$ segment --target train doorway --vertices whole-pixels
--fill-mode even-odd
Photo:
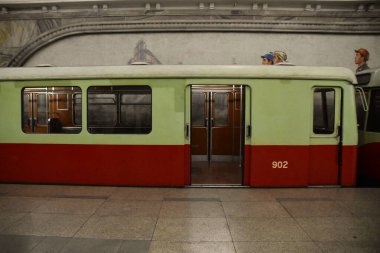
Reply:
[[[191,85],[191,92],[191,185],[243,185],[243,175],[244,133],[244,99],[245,88],[241,85]]]

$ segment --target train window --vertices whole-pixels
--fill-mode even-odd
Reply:
[[[371,93],[371,95],[368,119],[367,126],[367,131],[374,132],[380,132],[380,90],[372,90]]]
[[[214,108],[215,126],[228,126],[229,120],[228,114],[229,112],[229,94],[227,93],[215,93],[214,98]]]
[[[74,107],[73,113],[74,125],[78,126],[82,125],[82,94],[74,94],[73,97],[73,109]]]
[[[73,133],[79,133],[81,130],[81,122],[78,124],[74,122],[74,102],[72,98],[81,93],[81,89],[78,87],[30,87],[26,88],[23,88],[22,93],[23,98],[22,103],[22,130],[26,133],[39,133],[43,134],[54,133],[68,134]],[[81,113],[81,106],[76,108],[76,111]]]
[[[41,126],[47,125],[48,121],[48,95],[46,94],[37,94],[37,124]]]
[[[23,94],[23,110],[22,121],[22,125],[23,129],[29,128],[30,127],[29,114],[29,95],[27,94]]]
[[[313,125],[313,129],[314,133],[319,134],[330,134],[334,132],[335,97],[335,93],[334,89],[328,88],[319,88],[314,90],[314,102]]]
[[[151,120],[152,116],[151,115],[152,111],[151,104],[151,94],[121,94],[121,104],[120,109],[121,113],[121,117],[120,121],[122,125],[129,127],[140,128],[138,127],[149,128],[151,125]]]
[[[359,130],[364,130],[365,118],[366,112],[364,111],[363,102],[361,101],[360,94],[359,92],[356,92],[355,97],[356,105],[357,117],[357,121]],[[368,91],[363,92],[365,93],[366,98],[368,98]]]
[[[152,89],[148,86],[93,86],[88,88],[88,132],[95,134],[146,134],[150,132],[152,128]]]
[[[92,94],[88,93],[88,125],[91,126],[98,126],[98,125],[106,127],[110,127],[114,126],[117,122],[117,111],[118,107],[116,101],[116,94]]]
[[[191,117],[192,125],[195,126],[205,126],[205,118],[206,120],[205,113],[205,104],[206,98],[205,93],[193,93],[192,96],[192,119]]]

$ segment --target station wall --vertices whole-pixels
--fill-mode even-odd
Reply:
[[[269,51],[279,50],[287,52],[289,61],[297,65],[314,66],[337,66],[346,67],[354,71],[356,67],[354,63],[354,49],[364,47],[370,51],[370,59],[368,63],[369,67],[380,67],[380,35],[352,35],[318,34],[274,33],[218,32],[164,32],[162,33],[134,33],[81,35],[68,37],[50,44],[38,51],[28,59],[24,66],[33,66],[41,64],[51,64],[57,66],[81,66],[104,65],[125,65],[135,61],[145,61],[155,64],[223,64],[257,65],[262,63],[260,56]]]

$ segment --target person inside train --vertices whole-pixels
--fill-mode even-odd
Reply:
[[[266,54],[262,56],[261,55],[262,61],[262,65],[272,65],[274,64],[273,59],[273,55],[272,53],[268,53]]]
[[[356,70],[356,73],[361,71],[369,69],[369,65],[368,67],[367,62],[369,59],[369,53],[366,49],[362,48],[355,50],[355,64],[358,66]]]
[[[273,57],[274,65],[278,65],[293,66],[293,64],[288,62],[287,59],[287,54],[285,52],[281,51],[274,51],[273,53]]]

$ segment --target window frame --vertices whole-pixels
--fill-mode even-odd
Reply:
[[[52,125],[50,125],[50,119],[53,119],[57,117],[51,117],[51,115],[55,114],[59,111],[69,111],[69,109],[62,110],[58,108],[58,94],[62,93],[62,90],[55,91],[56,88],[63,89],[67,98],[69,98],[70,93],[68,92],[73,90],[73,88],[78,89],[79,94],[83,94],[82,88],[78,85],[38,85],[40,86],[32,85],[25,85],[21,90],[21,131],[25,134],[38,134],[42,135],[67,134],[81,134],[83,127],[83,123],[79,125],[74,124],[74,120],[75,119],[71,118],[72,124],[61,127],[60,131],[50,132]],[[46,108],[46,124],[38,124],[39,117],[38,106],[38,98],[41,94],[45,95],[47,101]],[[24,97],[26,94],[28,97],[28,122],[30,117],[31,119],[28,125],[24,125],[24,112],[25,106]],[[42,128],[46,128],[46,131],[36,130],[36,128]],[[71,112],[69,117],[73,117],[73,113]],[[24,130],[30,127],[30,131],[26,131]],[[30,89],[29,93],[24,91]],[[83,107],[81,104],[81,109],[83,113]],[[60,117],[57,119],[61,119],[66,117]],[[50,111],[52,107],[53,105],[53,111]],[[51,99],[52,96],[55,99]],[[70,128],[76,128],[73,130]],[[69,102],[66,103],[69,105]]]
[[[86,98],[87,104],[87,132],[91,134],[109,134],[142,135],[148,135],[152,133],[153,127],[153,88],[149,85],[139,85],[92,85],[87,88]],[[97,93],[101,94],[115,94],[116,104],[116,127],[106,126],[101,126],[97,127],[88,123],[90,115],[89,110],[90,103],[89,102],[89,94],[97,94],[95,92],[91,93],[91,89],[96,87],[109,88],[104,90],[99,89]],[[121,107],[129,104],[127,103],[123,103],[122,98],[123,94],[133,94],[133,89],[133,88],[137,89],[134,92],[137,93],[150,95],[149,103],[143,105],[150,105],[150,114],[149,123],[150,123],[148,127],[133,127],[123,126],[122,124]],[[148,93],[142,93],[148,91]],[[140,105],[139,103],[134,105]],[[125,90],[122,89],[125,88]]]
[[[311,124],[310,129],[311,133],[311,137],[337,137],[339,133],[338,132],[338,128],[341,123],[341,106],[343,90],[342,87],[336,86],[314,86],[316,87],[312,87],[311,92]],[[320,132],[320,133],[315,131],[314,118],[314,106],[315,108],[314,100],[315,102],[314,97],[317,90],[335,91],[334,92],[334,100],[333,121],[333,129],[332,131]]]

